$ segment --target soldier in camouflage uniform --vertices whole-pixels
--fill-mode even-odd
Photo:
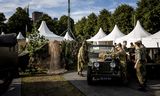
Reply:
[[[84,43],[83,41],[82,45],[79,50],[78,55],[78,62],[77,67],[78,75],[82,75],[80,76],[84,75],[82,73],[84,65],[84,64],[88,63],[87,62],[85,54],[87,46],[85,41]]]
[[[134,68],[136,69],[136,73],[140,86],[139,90],[140,89],[141,90],[145,90],[146,75],[145,62],[146,64],[145,56],[146,58],[145,54],[146,56],[145,50],[142,46],[141,48],[141,43],[139,42],[135,42],[135,49],[136,47],[135,54],[135,64]]]
[[[127,43],[127,41],[123,41],[123,43],[122,48],[126,51],[124,52],[128,52]]]
[[[122,66],[122,70],[124,74],[124,76],[126,79],[127,81],[127,68],[126,57],[126,53],[124,49],[122,47],[121,43],[118,44],[117,52],[114,54],[117,55],[119,57],[121,66]]]

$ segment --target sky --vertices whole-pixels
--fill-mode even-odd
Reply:
[[[30,11],[30,18],[32,14],[32,12],[37,11],[42,12],[47,14],[53,18],[59,18],[63,15],[67,15],[68,5],[68,0],[0,0],[0,12],[3,12],[5,15],[7,19],[15,13],[17,7],[21,7],[23,8],[29,5]],[[137,5],[136,4],[137,0],[70,0],[71,4],[71,18],[73,18],[75,22],[76,22],[82,18],[82,17],[87,16],[91,13],[94,12],[97,16],[99,13],[102,9],[106,9],[110,11],[110,12],[114,12],[115,8],[121,4],[127,4],[133,7],[134,8],[136,8]]]

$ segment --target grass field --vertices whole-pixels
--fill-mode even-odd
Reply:
[[[38,74],[40,75],[28,76],[23,76],[22,79],[22,83],[21,96],[86,96],[82,93],[70,83],[64,79],[61,75],[57,75],[47,76],[43,74]]]

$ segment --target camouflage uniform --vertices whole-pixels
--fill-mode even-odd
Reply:
[[[145,79],[146,75],[145,62],[146,64],[145,60],[145,56],[146,52],[145,54],[145,49],[141,47],[141,48],[136,49],[135,52],[135,59],[136,61],[139,60],[137,64],[136,71],[136,73],[140,86],[143,86],[145,84],[146,78]]]
[[[78,75],[82,75],[83,67],[86,62],[85,57],[85,46],[86,48],[84,41],[83,43],[79,50],[78,55],[78,63],[77,67]]]
[[[125,53],[124,49],[121,48],[120,50],[116,52],[116,55],[119,57],[121,66],[122,66],[122,70],[126,78],[127,78],[127,70],[126,57],[126,51]]]

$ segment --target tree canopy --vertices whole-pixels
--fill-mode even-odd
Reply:
[[[113,25],[117,24],[122,32],[126,34],[127,34],[133,29],[133,25],[134,25],[132,22],[133,18],[132,20],[133,16],[134,10],[131,6],[125,4],[121,4],[123,5],[118,6],[112,15],[112,20],[114,21],[111,21],[115,24]]]
[[[85,33],[85,38],[89,38],[94,35],[96,34],[97,20],[97,15],[96,17],[95,13],[92,13],[87,17],[86,24],[84,27],[84,33],[85,31],[84,35]]]
[[[62,17],[61,15],[59,22],[58,20],[59,26],[58,32],[63,35],[65,35],[61,33],[65,33],[63,32],[67,31],[68,27],[68,16],[64,15]],[[74,21],[71,17],[70,19],[70,26],[73,33],[74,33]]]
[[[22,32],[23,36],[26,36],[26,25],[28,29],[28,31],[31,31],[31,25],[32,25],[29,17],[25,10],[20,7],[19,6],[16,10],[16,11],[9,19],[7,23],[8,27],[8,33],[15,33],[19,34],[17,33]]]
[[[2,13],[0,13],[0,31],[4,31],[4,30],[6,26],[6,24],[4,22],[6,19],[4,14]]]
[[[87,20],[84,16],[82,19],[78,21],[75,25],[75,30],[77,39],[84,40],[82,39],[87,37],[86,36],[84,29],[86,24],[86,20]]]
[[[98,17],[97,24],[97,28],[99,28],[95,31],[98,31],[100,27],[104,30],[103,31],[109,34],[111,25],[110,18],[111,20],[111,14],[108,10],[104,9],[102,11],[101,9],[99,16]]]
[[[160,0],[140,0],[139,2],[138,0],[136,12],[136,17],[138,21],[139,19],[142,23],[142,24],[147,31],[153,34],[154,33],[160,30],[160,26],[159,28],[160,24],[160,2],[159,4]]]

